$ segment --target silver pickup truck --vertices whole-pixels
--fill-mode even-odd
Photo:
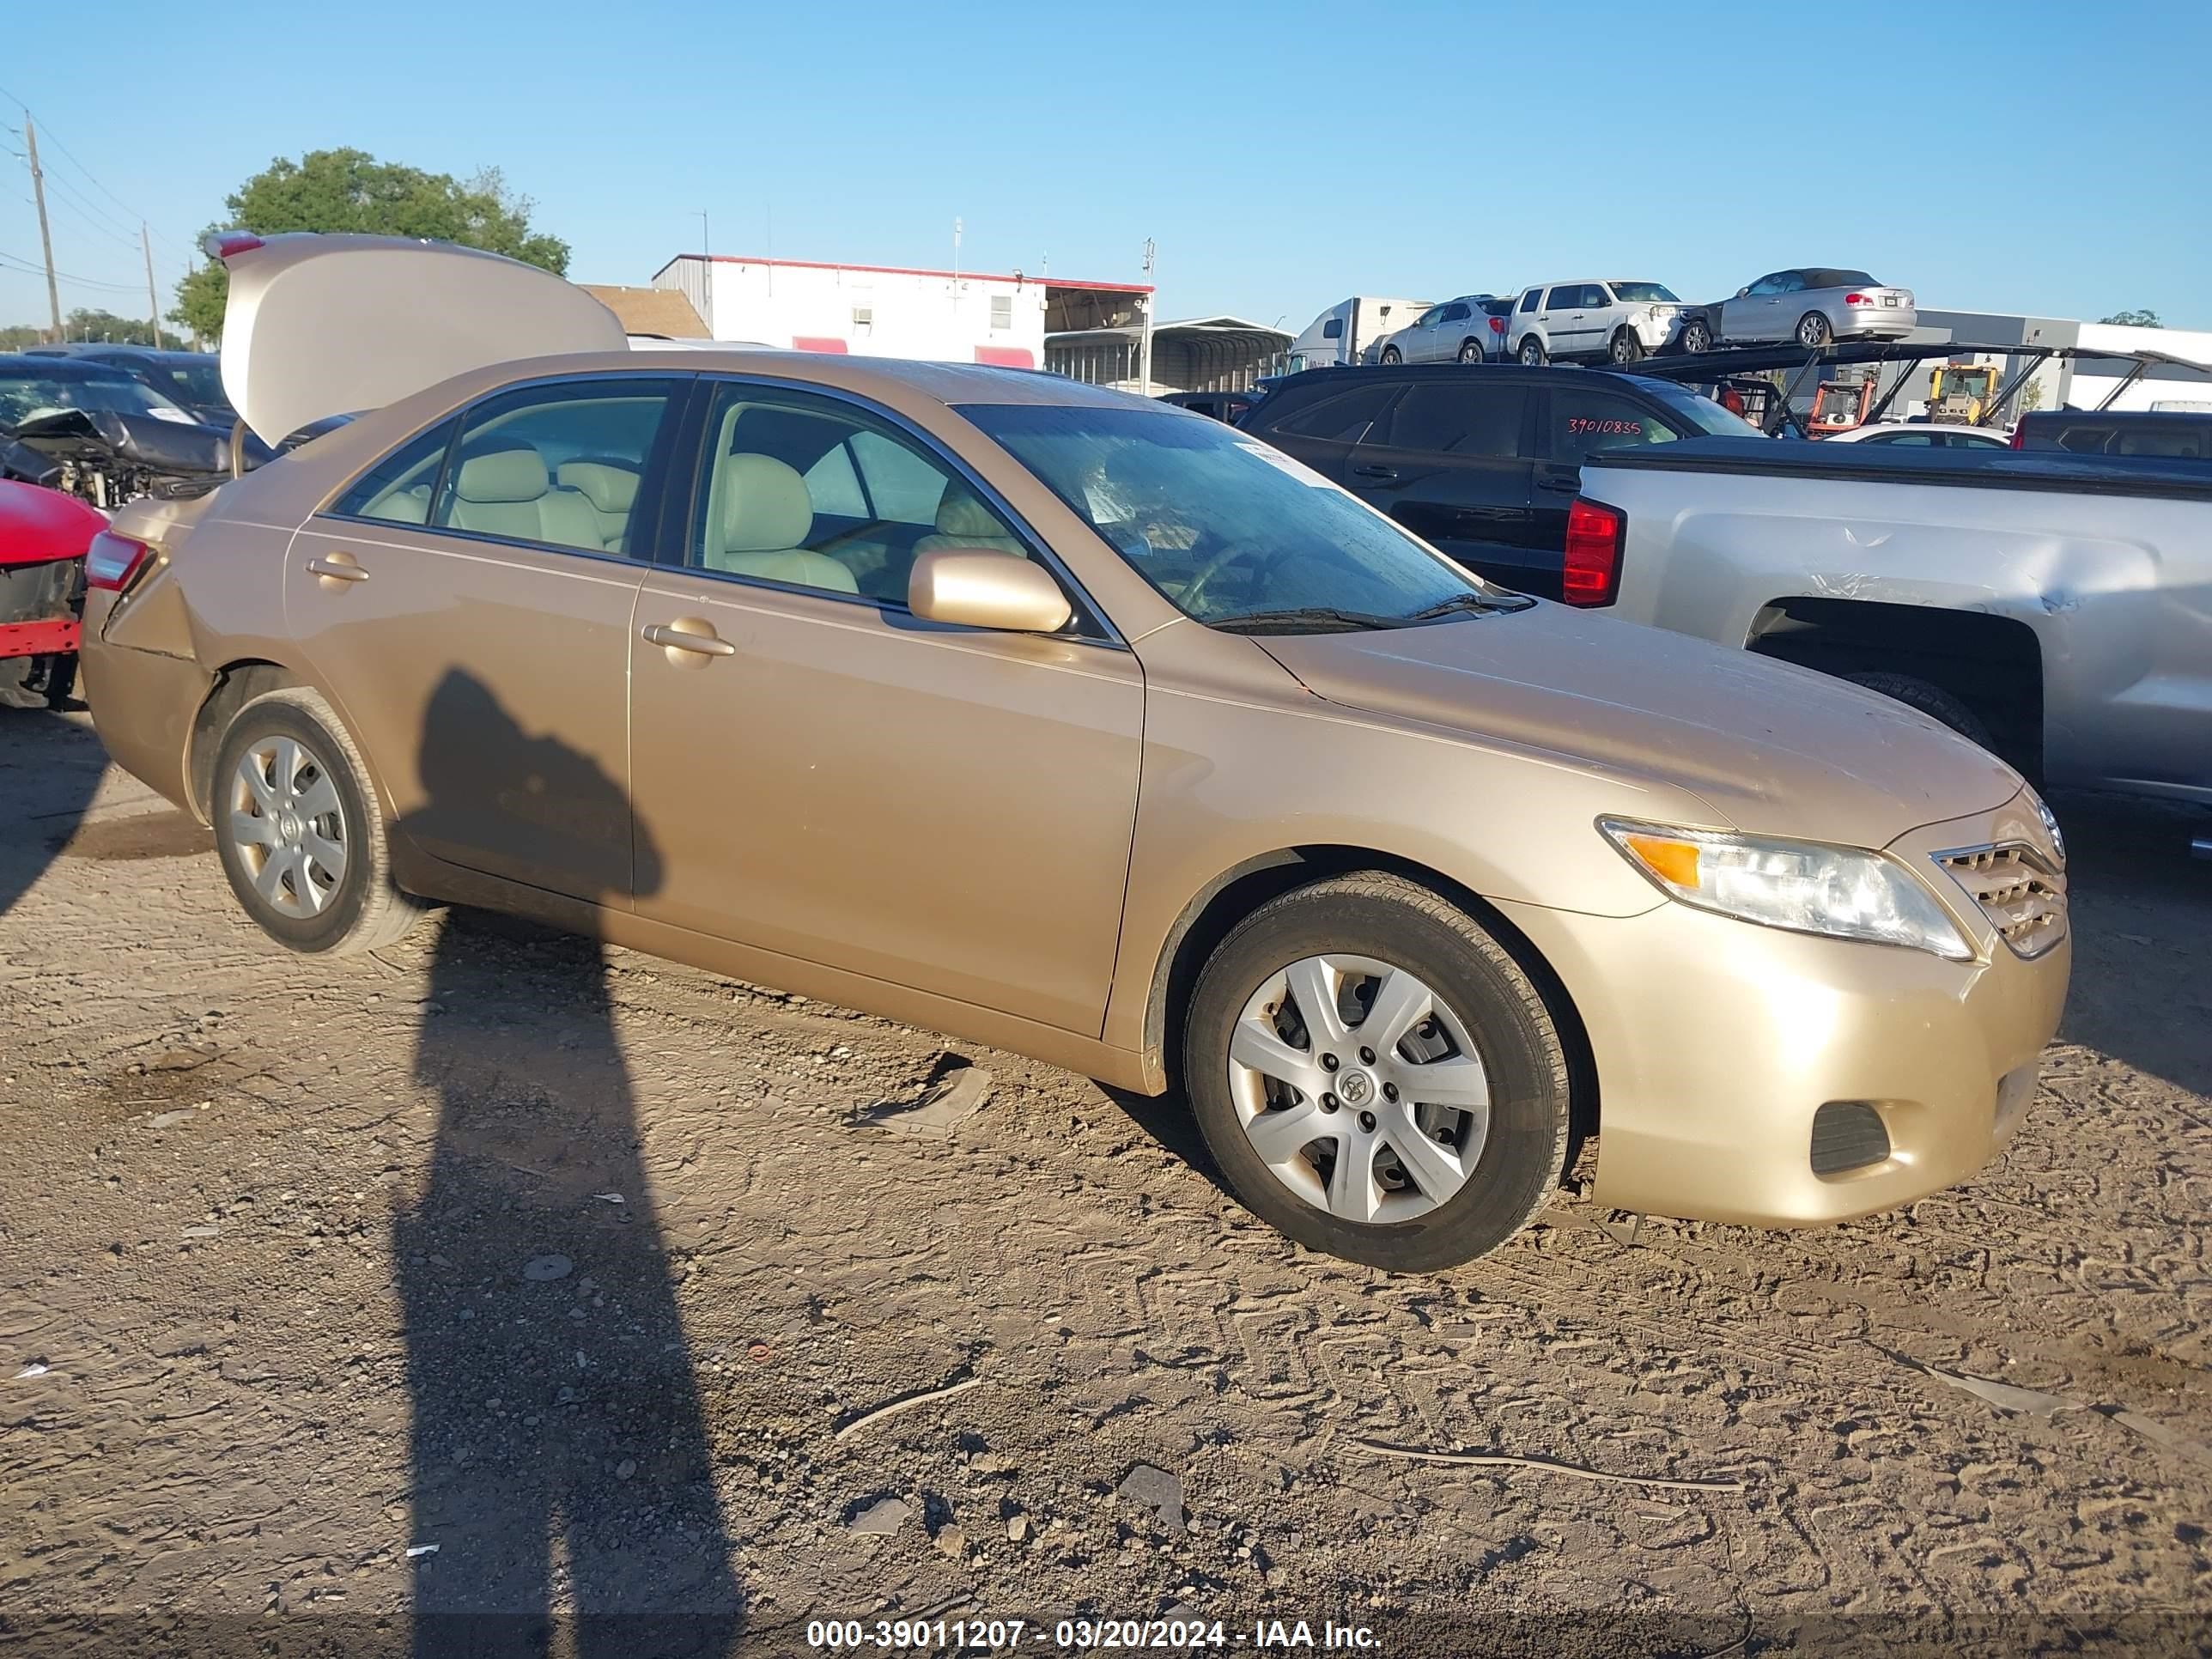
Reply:
[[[1600,452],[1587,458],[1568,538],[1569,593],[1630,620],[1696,635],[1857,681],[1922,708],[2045,781],[2212,805],[2212,465],[1996,450],[1929,449],[1742,439],[1706,439]]]

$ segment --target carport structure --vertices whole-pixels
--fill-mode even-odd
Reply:
[[[1289,332],[1232,316],[1220,315],[1161,323],[1152,331],[1152,391],[1246,391],[1259,376],[1281,371],[1292,337]],[[1045,368],[1086,383],[1139,391],[1144,377],[1142,319],[1131,317],[1100,325],[1048,331],[1045,339]]]

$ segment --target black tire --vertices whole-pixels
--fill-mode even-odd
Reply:
[[[1457,353],[1457,361],[1462,364],[1480,364],[1484,359],[1483,348],[1479,341],[1470,338],[1463,341]]]
[[[1886,672],[1860,672],[1844,676],[1849,681],[1900,702],[1933,718],[1984,749],[1996,752],[1991,733],[1985,722],[1956,696],[1935,684],[1912,676]]]
[[[1427,890],[1393,874],[1364,872],[1326,880],[1275,898],[1241,922],[1219,945],[1199,975],[1185,1028],[1182,1078],[1201,1133],[1228,1182],[1255,1214],[1308,1248],[1393,1272],[1428,1272],[1466,1262],[1499,1247],[1539,1212],[1558,1184],[1569,1141],[1570,1091],[1565,1053],[1544,1000],[1512,957],[1468,915]],[[1246,1003],[1269,978],[1305,957],[1322,954],[1360,956],[1409,970],[1449,1006],[1471,1037],[1491,1084],[1489,1132],[1462,1188],[1443,1202],[1412,1220],[1389,1223],[1345,1220],[1301,1198],[1259,1156],[1244,1129],[1230,1083],[1230,1042]]]
[[[1834,336],[1825,314],[1813,311],[1802,317],[1797,325],[1796,337],[1799,344],[1809,349],[1818,349],[1830,343]]]
[[[386,832],[362,754],[335,712],[314,690],[289,688],[264,694],[244,705],[230,722],[218,748],[209,806],[217,850],[230,884],[250,918],[275,940],[301,953],[354,954],[394,942],[418,919],[422,907],[393,884]],[[302,882],[315,886],[320,904],[311,915],[291,915],[264,896],[255,882],[267,854],[241,837],[234,804],[246,788],[240,770],[250,750],[273,738],[288,738],[301,746],[310,763],[291,782],[327,778],[338,801],[336,811],[311,817],[306,825],[344,849],[343,873],[327,886],[305,867],[278,884],[296,895]],[[258,809],[248,806],[242,816],[253,818]]]
[[[1626,366],[1639,362],[1645,354],[1640,340],[1630,329],[1623,327],[1616,330],[1608,347],[1610,361],[1616,365]]]
[[[1542,367],[1547,360],[1547,353],[1542,342],[1534,335],[1523,337],[1516,350],[1516,359],[1523,367]]]
[[[1700,355],[1715,348],[1715,339],[1711,325],[1703,318],[1694,318],[1685,325],[1680,337],[1681,349],[1686,355]]]
[[[1395,365],[1402,361],[1401,354],[1398,349],[1394,346],[1386,346],[1382,349],[1379,360],[1384,365]]]

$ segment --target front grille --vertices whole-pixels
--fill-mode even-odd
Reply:
[[[1814,1118],[1810,1152],[1810,1166],[1815,1176],[1834,1176],[1882,1162],[1891,1157],[1891,1144],[1883,1120],[1872,1106],[1863,1102],[1828,1102],[1819,1108]]]
[[[2065,936],[2067,908],[2065,879],[2042,854],[2024,845],[2010,844],[1961,849],[1936,854],[1936,862],[1966,889],[2016,956],[2032,959],[2049,951]]]

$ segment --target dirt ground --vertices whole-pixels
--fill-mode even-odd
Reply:
[[[2208,1651],[2212,1583],[2212,867],[2187,861],[2181,817],[2061,799],[2075,850],[2075,990],[2027,1127],[1977,1182],[1895,1214],[1807,1234],[1647,1220],[1632,1237],[1571,1192],[1497,1257],[1436,1278],[1394,1278],[1306,1254],[1252,1220],[1213,1183],[1179,1112],[996,1052],[483,917],[447,916],[377,956],[334,963],[285,955],[243,921],[202,831],[105,763],[86,718],[0,711],[0,1616],[35,1651],[305,1650],[807,1652],[811,1620],[969,1620],[1026,1619],[1025,1652],[1098,1644],[1079,1620],[1194,1618],[1247,1649],[1266,1619],[1361,1626],[1386,1652]],[[957,1119],[949,1131],[896,1121],[923,1099]],[[1407,1451],[1523,1461],[1445,1464]]]

